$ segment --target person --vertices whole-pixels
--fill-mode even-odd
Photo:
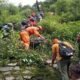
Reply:
[[[64,59],[64,58],[60,56],[59,47],[59,43],[63,43],[57,38],[54,38],[52,42],[53,43],[52,46],[52,66],[55,62],[55,60],[58,66],[58,68],[61,74],[61,79],[64,80],[69,80],[69,76],[68,75],[70,63],[71,63],[70,58],[66,59]],[[64,41],[63,44],[64,44],[69,47],[73,49],[72,45],[69,43]]]
[[[23,29],[24,28],[25,30],[25,28],[27,24],[27,23],[26,19],[25,19],[21,21],[21,25],[20,28]]]
[[[29,17],[33,18],[34,21],[37,21],[37,17],[35,12],[32,12],[31,16]]]
[[[71,65],[69,70],[70,76],[71,79],[69,80],[80,80],[80,63],[75,63],[77,64],[73,64]]]
[[[21,41],[25,48],[27,50],[29,47],[30,42],[29,41],[30,39],[28,34],[24,28],[21,28],[20,35],[20,37]]]
[[[32,12],[31,16],[28,17],[28,19],[29,23],[33,26],[37,25],[37,17],[35,12]]]
[[[80,59],[80,31],[77,36],[77,40],[78,46],[78,56]]]
[[[21,37],[22,42],[27,50],[29,49],[30,45],[30,36],[33,35],[34,35],[41,38],[42,39],[46,39],[38,32],[43,29],[41,26],[37,27],[32,27],[34,26],[30,27],[32,26],[28,27],[25,29],[21,30],[20,35],[20,39]]]
[[[10,33],[11,28],[12,30],[13,24],[12,23],[8,23],[6,24],[2,27],[3,37],[1,38],[5,38],[9,37]]]
[[[29,22],[31,25],[32,26],[36,26],[37,24],[37,22],[32,18],[30,18]]]
[[[42,17],[40,13],[37,14],[38,21],[41,21],[42,19]]]
[[[44,15],[44,11],[42,10],[40,10],[40,14],[42,17],[43,19]]]

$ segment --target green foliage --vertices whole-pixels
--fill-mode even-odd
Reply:
[[[38,48],[34,50],[34,49],[26,51],[24,48],[23,44],[22,46],[20,39],[19,41],[20,36],[19,38],[19,32],[18,32],[11,30],[11,33],[9,37],[2,39],[1,37],[0,42],[0,46],[1,44],[0,49],[0,57],[1,55],[0,60],[8,60],[12,61],[13,59],[19,62],[20,65],[24,64],[27,65],[33,65],[31,64],[35,65],[34,64],[39,66],[39,64],[40,66],[43,60],[44,62],[45,58],[47,58],[46,54],[47,55],[49,55],[49,53],[48,54],[47,51],[50,52],[48,51],[50,50],[45,47],[47,46],[40,46],[43,48],[39,48],[38,46]],[[46,57],[44,57],[45,55]],[[46,51],[45,50],[46,48]]]
[[[25,20],[27,16],[31,14],[31,12],[32,8],[28,6],[22,6],[24,7],[16,6],[12,5],[14,4],[9,4],[5,2],[7,1],[3,0],[5,1],[1,1],[0,4],[0,17],[1,15],[0,20],[0,24],[2,24],[10,22],[17,23],[21,22],[25,17]]]
[[[80,8],[79,10],[80,6],[80,0],[57,0],[54,2],[51,1],[49,2],[46,0],[46,2],[44,2],[48,4],[45,4],[44,3],[43,9],[45,9],[47,11],[54,12],[56,14],[61,16],[62,22],[75,21],[80,20]],[[55,0],[53,0],[53,1],[54,1]],[[50,4],[50,2],[51,2],[51,3]]]
[[[55,11],[55,13],[59,14],[66,13],[68,9],[69,4],[68,4],[66,0],[59,0],[54,4],[55,6],[54,5]]]
[[[71,42],[73,42],[75,48],[77,53],[77,46],[75,42],[76,42],[76,36],[79,31],[80,33],[80,8],[80,0],[46,0],[46,2],[42,3],[41,4],[43,8],[43,10],[47,12],[46,14],[45,13],[45,17],[42,21],[41,20],[39,24],[43,26],[44,28],[43,34],[48,41],[46,44],[43,44],[39,46],[35,49],[25,50],[23,45],[21,43],[19,35],[19,32],[12,30],[11,31],[11,35],[10,33],[9,37],[2,39],[3,35],[1,31],[0,32],[0,66],[1,64],[5,65],[9,59],[9,61],[12,61],[13,59],[15,60],[21,65],[23,66],[24,64],[27,65],[37,65],[38,67],[38,71],[36,68],[36,76],[38,76],[43,75],[44,79],[45,80],[49,80],[54,78],[55,80],[59,80],[58,76],[56,79],[56,76],[60,74],[57,73],[53,73],[57,71],[55,71],[54,72],[49,69],[44,67],[45,69],[41,68],[44,66],[43,63],[45,60],[51,58],[51,48],[52,42],[51,40],[55,37],[57,37],[61,39],[62,40],[67,40]],[[21,21],[21,20],[25,18],[29,15],[30,15],[33,9],[29,6],[24,6],[23,8],[20,4],[18,7],[13,5],[14,4],[8,4],[4,1],[6,0],[0,0],[0,24],[9,23],[7,22],[18,23],[15,26],[16,29],[18,29],[19,24]],[[78,55],[76,54],[75,55],[74,61],[75,59],[77,60],[76,56]],[[53,14],[51,13],[52,11],[53,13]],[[50,11],[48,12],[46,11]],[[45,71],[45,75],[44,73]]]
[[[44,27],[46,31],[44,31],[52,36],[50,37],[59,37],[60,39],[71,40],[75,40],[75,38],[78,32],[80,32],[80,21],[75,22],[63,23],[59,22],[61,21],[61,18],[58,16],[51,16],[51,18],[49,14],[49,17],[45,18],[40,24]]]

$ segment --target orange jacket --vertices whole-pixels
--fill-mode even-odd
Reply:
[[[24,43],[29,42],[29,40],[30,38],[28,33],[24,30],[23,29],[20,33],[20,37],[21,39]]]
[[[40,37],[41,36],[39,32],[39,28],[37,27],[29,27],[25,29],[29,34],[30,35],[34,35],[38,37]]]

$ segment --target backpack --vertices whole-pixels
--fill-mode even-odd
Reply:
[[[60,56],[64,58],[64,59],[71,58],[69,57],[73,56],[73,49],[72,49],[64,44],[65,43],[60,43],[59,46],[59,50]]]

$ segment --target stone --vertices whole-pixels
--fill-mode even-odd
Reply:
[[[25,72],[21,72],[24,74],[28,74],[32,73],[28,70],[23,71]]]
[[[6,77],[5,80],[14,80],[16,79],[12,76],[8,76],[10,77]]]
[[[0,71],[5,72],[3,71],[7,72],[5,71],[9,71],[13,70],[13,67],[0,67]]]
[[[16,80],[22,80],[24,79],[20,76],[18,76],[17,75]]]
[[[6,76],[6,75],[10,75],[12,73],[10,71],[2,73]]]
[[[10,63],[6,65],[11,66],[13,67],[17,65],[17,63]]]
[[[12,71],[10,72],[14,75],[20,75],[20,71]]]
[[[1,77],[0,80],[3,80]]]
[[[31,76],[25,75],[27,76],[23,76],[24,80],[31,80],[32,76]]]
[[[20,67],[18,66],[16,66],[12,69],[17,71],[20,70]]]

